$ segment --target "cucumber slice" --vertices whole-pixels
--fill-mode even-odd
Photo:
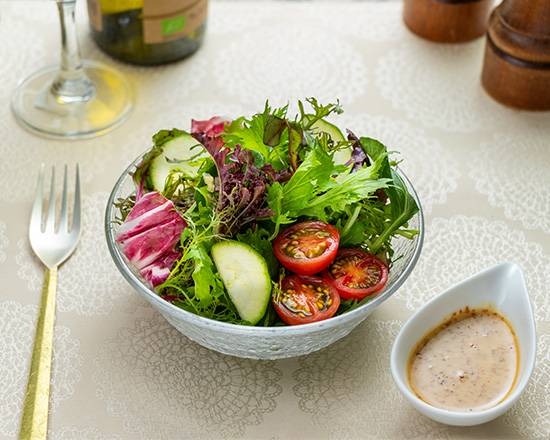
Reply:
[[[338,127],[331,123],[323,119],[318,119],[311,127],[313,130],[323,132],[328,134],[334,142],[338,142],[345,141],[346,139],[342,132]]]
[[[197,148],[199,142],[188,133],[182,132],[178,136],[166,142],[162,147],[160,154],[154,158],[151,162],[149,170],[149,177],[152,188],[163,193],[168,177],[174,173],[182,173],[193,178],[197,176],[197,168],[193,162],[197,155],[201,153],[203,147]]]
[[[346,140],[345,136],[339,128],[335,125],[323,119],[319,119],[315,121],[311,127],[314,131],[327,133],[331,138],[335,142],[341,142]],[[351,149],[342,149],[334,152],[334,163],[339,164],[344,164],[350,159],[351,155]],[[308,117],[312,117],[310,114]]]
[[[339,165],[343,165],[347,163],[350,159],[351,157],[351,149],[349,148],[344,148],[346,149],[341,149],[336,151],[333,156],[333,160],[335,164]]]
[[[223,241],[213,245],[211,252],[215,265],[227,291],[241,318],[255,325],[264,315],[271,296],[271,281],[265,259],[249,245],[235,241]]]

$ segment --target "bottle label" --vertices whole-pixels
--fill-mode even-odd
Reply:
[[[143,41],[147,44],[152,44],[166,42],[182,38],[191,34],[195,31],[205,22],[207,15],[207,0],[144,0],[143,9]]]
[[[142,8],[144,0],[92,0],[92,2],[99,3],[103,14],[113,14],[127,11]]]

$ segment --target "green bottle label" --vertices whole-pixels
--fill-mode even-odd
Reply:
[[[203,25],[206,19],[208,0],[145,0],[143,12],[143,41],[147,44],[151,44],[164,43],[188,37]],[[185,7],[178,9],[174,9],[178,4]],[[161,16],[160,12],[165,12]],[[172,10],[170,13],[170,6]]]
[[[185,16],[181,15],[182,16],[171,17],[163,19],[161,24],[162,32],[162,36],[169,36],[176,33],[183,31],[185,24]]]

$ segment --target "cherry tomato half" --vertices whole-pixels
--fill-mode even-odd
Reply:
[[[285,268],[300,275],[311,275],[319,272],[328,267],[332,262],[336,256],[338,250],[339,240],[339,234],[337,229],[332,225],[319,221],[305,221],[291,226],[280,233],[273,242],[273,247],[274,255]]]
[[[325,278],[335,287],[342,298],[347,299],[355,299],[359,300],[376,293],[383,289],[387,282],[389,269],[385,263],[375,256],[359,249],[341,249],[338,253],[335,260],[329,267],[325,273]]]
[[[272,297],[272,302],[275,309],[282,321],[289,325],[296,325],[320,321],[332,317],[336,312],[340,304],[340,297],[336,289],[326,280],[322,278],[310,276],[288,275],[282,280],[278,290]]]

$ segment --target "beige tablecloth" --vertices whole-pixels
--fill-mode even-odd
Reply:
[[[58,24],[54,2],[0,2],[0,438],[14,438],[17,434],[43,271],[27,242],[27,223],[39,164],[80,163],[83,179],[83,234],[77,253],[60,269],[50,432],[51,439],[305,438],[326,439],[550,438],[550,113],[534,114],[509,110],[492,101],[481,89],[479,81],[484,41],[446,46],[427,43],[411,35],[402,25],[400,3],[211,3],[208,34],[202,50],[185,62],[157,68],[138,68],[117,63],[98,51],[88,36],[84,4],[78,3],[83,56],[117,66],[131,81],[138,95],[134,113],[122,127],[103,137],[79,142],[46,141],[20,129],[9,112],[9,99],[19,80],[43,66],[57,62],[59,43]],[[418,189],[426,215],[426,240],[420,261],[407,283],[349,336],[330,347],[307,357],[274,362],[260,362],[224,356],[200,347],[179,334],[130,289],[109,258],[103,232],[103,211],[110,189],[125,166],[149,146],[150,136],[160,128],[188,127],[190,118],[205,118],[215,114],[236,115],[262,109],[267,96],[276,104],[313,95],[324,101],[339,98],[346,111],[338,123],[361,134],[377,137],[402,154],[403,167]],[[538,340],[537,365],[524,396],[506,415],[484,426],[462,429],[437,424],[417,413],[398,392],[390,376],[389,357],[391,345],[403,322],[425,301],[466,276],[504,260],[517,262],[524,269],[537,320]]]

